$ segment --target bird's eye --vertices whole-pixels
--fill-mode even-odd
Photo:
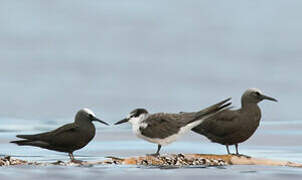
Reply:
[[[129,117],[131,117],[129,118],[135,117],[135,113],[131,113]]]
[[[256,95],[259,96],[260,96],[260,93],[259,92],[255,92]]]
[[[91,114],[87,115],[91,118],[93,118],[93,115]]]

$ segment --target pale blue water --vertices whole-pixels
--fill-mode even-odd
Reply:
[[[300,109],[302,86],[301,76],[302,58],[301,13],[302,2],[298,0],[286,1],[281,0],[253,1],[220,1],[202,0],[177,1],[116,0],[88,1],[8,1],[2,0],[0,4],[0,142],[1,154],[18,156],[28,160],[53,161],[67,158],[65,154],[27,147],[20,148],[8,143],[17,133],[36,133],[52,129],[72,121],[75,113],[83,107],[91,108],[101,119],[113,123],[127,115],[135,107],[145,107],[151,112],[166,112],[195,111],[228,97],[232,97],[234,106],[240,107],[240,97],[244,90],[250,87],[258,87],[266,94],[279,99],[278,103],[265,101],[260,104],[263,113],[262,124],[253,137],[241,146],[241,151],[252,156],[272,158],[302,162],[301,125],[301,117]],[[28,179],[43,177],[47,179],[73,179],[86,177],[127,178],[149,175],[169,179],[177,179],[206,177],[212,179],[243,179],[269,178],[273,179],[294,178],[301,178],[301,171],[294,168],[272,167],[235,166],[223,169],[211,168],[169,170],[103,167],[82,168],[78,168],[60,167],[35,167],[1,168],[1,179],[21,178]],[[85,160],[96,160],[108,155],[123,156],[146,154],[155,150],[156,146],[137,139],[131,134],[129,125],[107,128],[97,123],[98,133],[94,141],[76,154]],[[180,141],[165,147],[162,152],[207,153],[225,153],[225,147],[210,143],[203,137],[191,133]]]

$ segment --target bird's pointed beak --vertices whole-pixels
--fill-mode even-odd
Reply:
[[[261,95],[261,98],[264,99],[272,101],[278,102],[277,99],[273,98],[269,96],[263,95]]]
[[[97,121],[108,126],[109,126],[109,124],[97,118],[94,118],[93,121]]]
[[[129,120],[130,119],[127,118],[123,119],[115,123],[114,125],[116,125],[128,122]]]

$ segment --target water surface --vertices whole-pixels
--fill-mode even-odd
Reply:
[[[302,87],[301,76],[302,59],[301,12],[302,2],[298,0],[286,1],[281,0],[253,1],[228,1],[194,0],[184,1],[108,0],[83,2],[78,0],[26,1],[5,1],[0,2],[0,143],[1,154],[28,160],[46,161],[67,160],[67,154],[27,147],[17,147],[7,142],[15,139],[15,135],[21,133],[37,133],[55,128],[63,124],[71,122],[75,113],[84,106],[90,108],[102,119],[111,123],[118,121],[133,109],[139,107],[145,107],[151,112],[166,112],[195,111],[228,97],[232,97],[235,108],[240,106],[240,97],[244,90],[250,87],[258,87],[265,93],[278,99],[279,103],[265,102],[260,103],[263,114],[261,125],[253,137],[239,147],[241,152],[252,156],[294,161],[302,163],[301,118],[300,108]],[[133,179],[134,177],[175,179],[196,178],[221,179],[286,179],[301,179],[301,170],[296,168],[255,166],[239,166],[164,170],[129,167],[96,166],[87,168],[64,167],[5,167],[0,169],[1,179],[33,179],[37,178],[50,179],[79,179],[84,178]],[[97,124],[98,129],[96,138],[86,147],[75,153],[82,160],[102,160],[106,155],[125,156],[141,155],[155,151],[156,146],[138,139],[132,135],[129,125],[109,128]],[[225,147],[210,143],[206,138],[190,133],[179,141],[163,148],[163,153],[225,153]]]

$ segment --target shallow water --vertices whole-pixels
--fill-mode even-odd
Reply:
[[[263,114],[261,125],[253,137],[239,147],[241,152],[253,156],[302,162],[302,145],[301,141],[302,117],[300,111],[302,84],[301,78],[302,56],[302,39],[301,32],[302,2],[298,0],[286,1],[278,0],[256,1],[231,1],[193,0],[186,1],[108,0],[83,2],[75,0],[31,1],[0,1],[0,154],[12,156],[28,160],[46,161],[69,160],[66,154],[28,147],[18,147],[7,142],[15,139],[15,135],[21,133],[36,133],[52,129],[72,121],[75,113],[81,108],[86,107],[90,108],[103,120],[112,123],[124,117],[135,107],[145,107],[151,112],[168,112],[195,111],[228,97],[232,97],[234,106],[239,108],[241,92],[250,87],[258,87],[266,94],[279,99],[278,103],[265,101],[260,104]],[[78,167],[0,167],[1,179],[31,179],[35,178],[52,179],[80,179],[86,177],[113,179],[131,179],[138,176],[149,179],[159,177],[167,179],[179,179],[204,177],[210,179],[272,179],[301,179],[301,170],[295,168],[255,166],[233,166],[221,168],[193,168],[164,170],[129,167],[100,166],[80,168]],[[129,156],[140,155],[155,151],[155,145],[139,140],[131,134],[129,125],[107,128],[97,123],[98,130],[95,139],[86,147],[76,152],[76,156],[84,160],[97,160],[109,155],[120,156]],[[225,147],[210,143],[206,138],[190,133],[181,140],[163,148],[163,153],[225,153]]]
[[[239,179],[243,178],[250,179],[261,179],[265,178],[276,179],[300,179],[302,176],[302,172],[299,168],[256,166],[237,166],[215,167],[198,167],[175,169],[165,169],[150,167],[128,166],[100,165],[86,167],[63,167],[59,166],[36,167],[30,166],[8,167],[2,167],[1,174],[2,179],[26,179],[39,178],[43,177],[47,179],[71,179],[94,178],[119,179],[129,179],[141,177],[147,179],[159,178],[172,179],[182,179],[189,178],[198,179],[202,178],[217,179],[223,178],[230,179]],[[287,160],[302,163],[302,145],[296,140],[302,138],[302,132],[291,133],[293,129],[298,128],[302,123],[297,122],[292,126],[293,123],[278,123],[277,122],[264,122],[252,138],[246,142],[240,145],[240,152],[255,157],[266,158],[280,160]],[[79,159],[89,161],[104,160],[106,156],[124,157],[142,155],[156,151],[156,145],[138,139],[131,133],[131,129],[121,129],[117,127],[108,128],[98,127],[95,139],[84,148],[75,152],[75,156]],[[69,161],[67,154],[55,152],[28,147],[17,147],[13,144],[8,144],[8,141],[14,139],[14,135],[22,132],[9,131],[0,133],[0,148],[3,155],[10,155],[14,157],[30,161],[53,162],[59,160]],[[224,146],[217,144],[211,143],[205,138],[192,132],[176,142],[163,148],[161,153],[209,153],[224,154],[225,150]],[[38,130],[28,130],[21,133],[34,133],[39,132]]]

